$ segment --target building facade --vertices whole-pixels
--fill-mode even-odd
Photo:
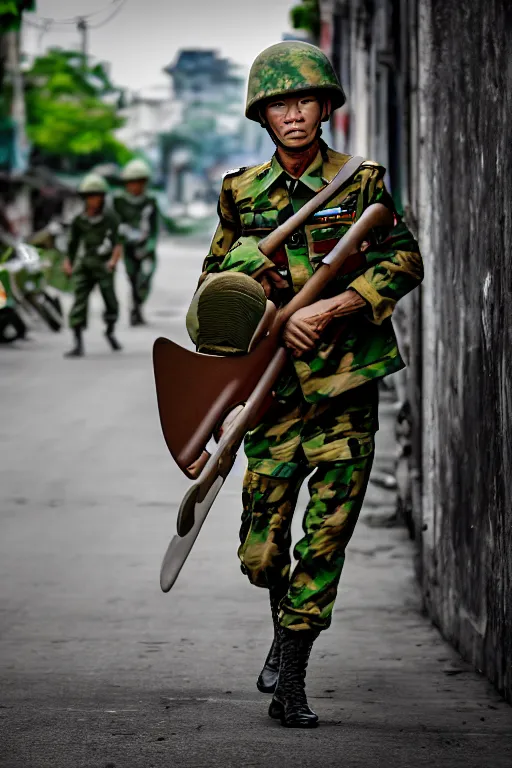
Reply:
[[[402,418],[409,423],[411,437],[406,446],[407,480],[401,487],[402,512],[419,549],[419,573],[426,607],[435,623],[473,665],[485,673],[508,699],[512,701],[512,493],[509,479],[512,475],[512,275],[509,255],[512,243],[512,64],[512,7],[504,0],[458,2],[445,0],[320,0],[322,46],[332,59],[350,99],[333,123],[333,140],[337,148],[377,160],[387,168],[387,181],[396,203],[419,240],[425,263],[425,282],[403,303],[394,322],[409,363]]]

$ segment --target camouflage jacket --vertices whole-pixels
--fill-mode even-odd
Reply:
[[[383,183],[384,167],[366,160],[354,176],[340,189],[325,208],[310,218],[303,227],[289,238],[284,249],[293,289],[296,293],[351,225],[371,203],[380,202],[390,207],[395,215],[395,225],[391,232],[375,234],[368,250],[345,263],[341,273],[329,286],[324,296],[336,295],[349,288],[356,290],[367,302],[367,309],[349,317],[333,321],[326,330],[317,348],[293,363],[296,375],[282,381],[280,389],[285,395],[293,390],[293,381],[298,376],[306,401],[315,402],[335,396],[375,378],[395,372],[404,367],[391,321],[391,315],[396,302],[420,283],[423,277],[423,266],[417,243],[394,209],[393,202]],[[218,208],[220,221],[203,266],[203,272],[234,270],[242,271],[254,277],[275,264],[257,249],[258,241],[300,208],[332,179],[350,157],[331,150],[321,141],[321,150],[290,193],[289,178],[274,155],[271,161],[261,165],[228,173],[224,178]],[[254,247],[246,247],[251,240]]]
[[[119,220],[117,216],[111,209],[105,208],[101,214],[93,218],[88,217],[84,212],[75,217],[71,225],[69,241],[67,251],[68,257],[72,264],[79,262],[91,263],[108,262],[119,239]]]
[[[138,248],[143,248],[146,253],[151,253],[155,251],[158,234],[158,228],[159,218],[157,202],[151,195],[142,195],[135,197],[123,191],[113,197],[112,204],[121,221],[120,234],[126,255],[131,256]]]

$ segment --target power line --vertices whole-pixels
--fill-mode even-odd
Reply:
[[[125,5],[127,0],[114,0],[117,2],[117,6],[111,14],[101,22],[93,25],[88,25],[93,29],[97,29],[102,27],[108,23],[117,16]]]
[[[24,17],[23,21],[23,25],[25,25],[41,31],[48,31],[52,25],[52,21],[43,21],[43,23],[39,24]]]
[[[60,31],[64,31],[63,27],[69,27],[72,23],[79,32],[81,37],[81,47],[82,53],[86,58],[88,47],[88,33],[90,29],[98,29],[106,25],[116,17],[126,4],[126,0],[111,0],[109,6],[116,5],[114,9],[107,17],[97,24],[89,24],[87,20],[104,12],[107,8],[82,16],[77,16],[72,19],[56,20],[44,17],[40,17],[41,24],[35,23],[33,19],[23,19],[29,26],[38,30],[38,45],[40,48],[42,39],[44,35],[51,31],[56,24],[58,32],[58,26],[62,27]]]
[[[118,6],[111,15],[97,26],[101,26],[106,23],[117,14],[127,0],[110,0],[108,5],[96,11],[87,14],[79,15],[72,17],[57,19],[49,17],[33,16],[29,19],[24,16],[24,23],[30,26],[40,29],[48,28],[48,26],[61,26],[76,25],[80,19],[87,20],[104,13],[110,6],[114,5]]]
[[[100,23],[92,25],[87,22],[87,17],[81,17],[77,20],[76,25],[81,37],[81,49],[84,60],[86,63],[88,52],[88,41],[89,31],[92,29],[97,29],[103,27],[116,17],[126,3],[126,0],[120,0],[112,13]]]

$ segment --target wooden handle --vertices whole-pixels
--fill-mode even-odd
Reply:
[[[393,214],[387,207],[380,203],[375,203],[368,207],[357,222],[353,224],[345,235],[339,241],[333,249],[323,260],[322,264],[290,302],[279,311],[272,329],[282,328],[294,312],[313,303],[332,279],[336,276],[346,259],[359,248],[371,229],[377,226],[393,226]]]
[[[306,220],[316,211],[332,198],[340,188],[357,170],[363,161],[363,157],[355,156],[350,159],[339,171],[329,184],[321,190],[297,212],[266,237],[260,241],[258,248],[267,257],[274,253],[290,235],[303,225]]]
[[[267,257],[272,255],[300,226],[321,206],[322,206],[328,197],[332,196],[332,192],[327,187],[310,200],[296,213],[289,218],[276,229],[259,242],[258,246],[259,250]],[[322,196],[321,201],[319,198],[325,190],[329,190],[329,195]]]

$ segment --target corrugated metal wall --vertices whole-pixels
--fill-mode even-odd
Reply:
[[[428,199],[424,200],[421,228],[426,234],[427,279],[423,291],[423,426],[424,470],[423,519],[428,528],[423,534],[424,589],[428,610],[445,635],[512,700],[512,7],[509,0],[431,0],[423,5],[422,18],[428,29],[421,37],[420,61],[426,70],[422,95],[426,132],[422,162],[428,161]]]

